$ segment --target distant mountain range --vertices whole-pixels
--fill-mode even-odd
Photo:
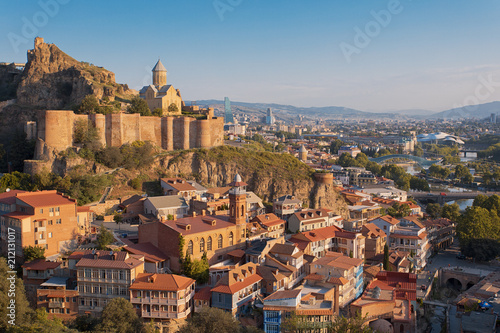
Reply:
[[[231,101],[231,105],[237,107],[244,112],[264,114],[268,108],[272,109],[275,116],[284,119],[301,115],[312,118],[333,119],[343,118],[360,119],[378,119],[399,117],[403,118],[424,119],[444,119],[444,120],[464,118],[472,118],[481,119],[489,117],[491,113],[500,113],[500,102],[497,101],[478,105],[451,109],[439,112],[422,109],[412,109],[381,112],[370,112],[338,106],[314,107],[299,107],[295,106],[270,103],[251,103]],[[199,105],[212,106],[223,108],[224,100],[199,100],[195,102]]]

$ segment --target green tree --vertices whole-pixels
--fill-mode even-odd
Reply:
[[[395,202],[392,206],[387,209],[387,214],[388,214],[393,217],[399,218],[407,216],[410,214],[411,210],[408,204],[400,204],[399,202]]]
[[[93,114],[100,113],[100,109],[99,102],[96,97],[95,95],[86,95],[82,100],[79,106],[76,111],[77,113],[84,114]]]
[[[441,210],[442,212],[441,206],[437,203],[428,203],[426,209],[426,213],[430,215],[432,219],[433,218],[437,218],[441,216]]]
[[[366,165],[366,169],[374,174],[378,176],[382,174],[381,173],[382,167],[377,163],[372,161],[368,161]]]
[[[447,178],[451,172],[450,171],[449,169],[435,164],[434,164],[429,167],[429,175],[436,178],[443,179]]]
[[[176,104],[175,103],[171,103],[168,107],[168,112],[171,113],[178,113],[179,111],[179,110]]]
[[[96,331],[97,326],[100,322],[100,319],[87,314],[83,315],[80,315],[76,317],[73,321],[69,322],[68,327],[76,329],[81,332],[92,332]]]
[[[333,154],[338,154],[338,150],[345,144],[342,140],[338,139],[335,139],[335,140],[331,142],[330,147],[330,153]]]
[[[127,300],[123,298],[113,298],[104,308],[101,317],[101,323],[97,326],[97,330],[108,333],[131,333],[140,332],[142,325],[141,321],[131,303]]]
[[[231,313],[217,308],[202,308],[199,314],[196,314],[187,320],[187,323],[179,329],[178,333],[236,333],[241,331],[240,325],[237,319],[233,317]]]
[[[424,191],[430,191],[430,187],[427,181],[424,179],[419,178],[415,176],[411,176],[410,181],[410,188],[415,190]]]
[[[479,261],[489,261],[494,259],[500,255],[500,244],[498,240],[486,238],[487,239],[472,239],[465,244],[462,248],[462,253],[468,257],[472,257]]]
[[[460,208],[458,204],[456,203],[452,203],[454,204],[444,204],[442,208],[441,209],[441,216],[450,220],[456,222],[460,216]]]
[[[13,270],[8,266],[7,261],[4,257],[0,257],[0,331],[7,331],[7,329],[21,326],[30,322],[30,315],[33,313],[26,298],[24,285],[22,279],[18,278],[16,274],[10,272]],[[9,316],[10,312],[9,306],[11,303],[11,299],[15,301],[15,316]],[[15,292],[13,295],[10,290],[11,284],[12,282],[15,286]]]
[[[132,98],[131,103],[127,109],[128,113],[138,113],[142,116],[151,116],[152,114],[146,101],[143,99],[137,96],[136,96]]]
[[[136,190],[140,190],[142,187],[142,182],[140,178],[139,177],[133,178],[135,179],[130,180],[130,186]]]
[[[384,246],[384,252],[383,265],[383,269],[387,271],[389,270],[389,249],[387,243]]]
[[[460,164],[455,167],[455,178],[459,178],[462,182],[466,183],[470,183],[473,181],[473,177],[468,168]]]
[[[365,318],[362,318],[359,314],[355,317],[349,317],[349,318],[342,316],[336,316],[333,321],[329,328],[328,332],[339,332],[360,333],[374,333],[374,330],[367,325],[365,325]]]
[[[461,215],[458,221],[457,228],[457,234],[459,238],[461,248],[464,253],[472,248],[470,244],[477,245],[477,240],[483,240],[490,239],[498,242],[500,239],[500,219],[496,213],[496,211],[489,211],[483,207],[473,206],[466,209],[465,214]]]
[[[115,240],[113,235],[114,234],[107,230],[104,226],[100,226],[100,231],[97,237],[96,245],[99,250],[105,250],[109,244],[113,243]]]
[[[163,115],[163,110],[160,108],[155,108],[152,113],[153,116],[162,117]]]
[[[358,153],[355,158],[355,159],[359,166],[364,167],[366,167],[369,161],[367,155],[363,153]]]
[[[38,246],[33,246],[28,246],[23,248],[23,253],[25,261],[31,261],[37,259],[45,259],[45,248]]]

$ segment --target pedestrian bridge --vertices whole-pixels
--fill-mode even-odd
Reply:
[[[368,159],[374,162],[379,163],[380,163],[393,159],[405,159],[414,161],[420,165],[420,166],[428,168],[429,167],[433,164],[440,162],[442,160],[427,160],[427,159],[411,155],[403,154],[395,154],[391,155],[387,155],[375,158],[370,158]]]

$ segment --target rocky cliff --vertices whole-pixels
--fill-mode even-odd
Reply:
[[[348,218],[348,211],[347,206],[343,198],[333,185],[316,182],[313,176],[313,170],[289,154],[275,154],[264,152],[251,152],[246,150],[223,146],[214,148],[208,151],[204,150],[197,150],[193,152],[179,153],[161,158],[158,162],[158,168],[168,173],[196,179],[201,183],[209,187],[225,186],[231,182],[235,174],[239,173],[244,181],[248,183],[248,189],[253,191],[265,201],[270,202],[279,197],[286,194],[294,195],[303,201],[305,205],[314,208],[322,207],[331,209],[338,215]]]
[[[44,43],[42,38],[35,38],[35,48],[28,51],[28,60],[17,88],[17,104],[22,105],[50,109],[59,109],[78,104],[87,95],[92,94],[100,99],[107,97],[112,101],[117,94],[128,93],[128,86],[115,83],[115,74],[103,68],[83,62],[79,62],[63,52],[56,45]]]

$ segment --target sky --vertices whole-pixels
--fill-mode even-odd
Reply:
[[[439,111],[462,106],[500,100],[500,19],[500,1],[494,0],[356,0],[318,0],[314,1],[284,0],[225,0],[143,1],[45,0],[33,1],[24,0],[4,2],[0,14],[0,62],[26,62],[26,50],[33,48],[33,37],[42,37],[76,59],[104,67],[116,73],[116,81],[135,89],[151,83],[151,70],[159,58],[168,70],[167,82],[180,90],[184,100],[222,99],[227,96],[233,101],[286,104],[306,107],[319,106],[341,106],[367,111],[389,111],[411,109]]]

